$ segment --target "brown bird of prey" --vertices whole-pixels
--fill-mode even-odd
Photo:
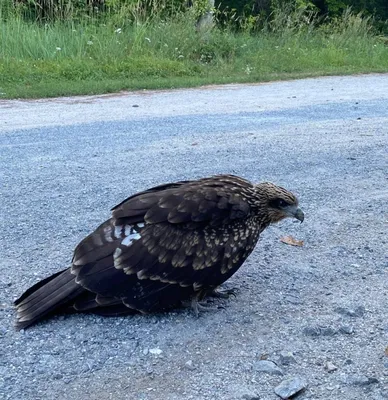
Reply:
[[[17,310],[17,329],[25,328],[52,314],[65,311],[80,312],[92,312],[102,315],[122,315],[135,312],[148,313],[175,307],[190,300],[194,309],[198,313],[200,300],[211,293],[237,271],[255,247],[261,232],[272,223],[291,216],[303,222],[304,214],[298,207],[298,199],[285,189],[270,183],[253,184],[247,180],[233,175],[219,175],[213,177],[161,185],[131,196],[112,209],[112,216],[76,246],[71,266],[39,282],[26,291],[15,303]]]

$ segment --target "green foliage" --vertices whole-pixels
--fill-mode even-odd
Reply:
[[[346,9],[350,7],[355,13],[362,12],[366,15],[373,16],[374,23],[381,28],[387,25],[388,15],[388,0],[288,0],[218,0],[216,3],[219,13],[220,21],[225,25],[225,20],[230,21],[234,21],[235,25],[244,28],[253,29],[262,26],[264,21],[272,19],[276,14],[276,10],[291,8],[295,10],[303,10],[315,12],[324,17],[339,18]]]
[[[342,0],[326,0],[326,5],[328,12],[332,15],[338,15],[345,9],[350,5],[348,4],[346,4],[346,2]]]
[[[330,74],[362,72],[388,72],[388,47],[386,41],[375,35],[371,18],[346,10],[338,17],[322,20],[308,3],[288,5],[271,10],[271,19],[254,16],[250,26],[237,30],[229,25],[215,28],[205,34],[197,33],[195,27],[196,17],[192,10],[148,16],[133,7],[129,9],[122,7],[104,17],[86,16],[43,24],[39,21],[28,22],[15,11],[2,15],[3,21],[0,30],[0,94],[3,98],[98,93],[129,88],[133,89],[187,86],[202,84],[236,82],[251,82],[284,78]]]
[[[162,19],[171,17],[178,13],[186,12],[194,14],[195,19],[209,10],[208,0],[0,0],[0,13],[4,16],[15,11],[30,20],[50,21],[60,19],[78,20],[83,18],[96,19],[107,19],[124,20],[129,24],[156,18]],[[366,15],[373,16],[374,23],[381,29],[388,26],[388,0],[382,0],[248,0],[215,0],[215,9],[219,26],[232,26],[249,30],[261,28],[269,21],[276,17],[276,10],[289,8],[317,13],[330,18],[338,18],[349,6],[355,13],[362,12]]]
[[[273,8],[271,18],[266,26],[270,31],[280,33],[283,35],[298,34],[310,31],[315,28],[319,20],[316,8],[307,2],[298,4],[285,3],[282,7],[280,4]]]

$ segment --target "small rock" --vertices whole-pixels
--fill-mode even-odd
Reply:
[[[354,329],[353,326],[344,325],[340,327],[339,330],[340,333],[349,334],[350,334],[354,333]]]
[[[339,332],[335,329],[331,327],[315,326],[309,326],[311,327],[306,327],[303,329],[303,333],[308,336],[316,337],[319,336],[333,336]]]
[[[300,298],[299,298],[295,295],[287,295],[289,296],[285,296],[284,299],[287,302],[291,304],[297,305],[301,304],[301,302]]]
[[[157,348],[152,348],[154,349],[149,349],[149,353],[153,354],[154,355],[160,355],[163,351],[161,349]]]
[[[185,364],[185,368],[192,371],[193,370],[197,369],[196,368],[193,364],[193,361],[191,360],[187,361]]]
[[[282,351],[281,351],[279,355],[280,363],[283,365],[289,365],[297,362],[292,352]]]
[[[281,382],[274,390],[275,394],[276,394],[283,399],[287,399],[295,395],[306,388],[306,383],[299,377],[292,377]]]
[[[315,326],[309,326],[311,327],[306,327],[303,329],[303,333],[307,336],[309,336],[316,337],[320,335],[320,328]]]
[[[132,107],[136,108],[140,106],[138,104],[134,104],[133,103]]]
[[[258,395],[252,394],[247,394],[243,395],[242,399],[245,400],[260,400],[260,397]]]
[[[253,367],[255,371],[260,372],[262,372],[274,375],[281,375],[285,374],[283,372],[274,362],[266,360],[260,360],[255,363]]]
[[[329,361],[325,363],[325,368],[329,373],[332,372],[333,372],[339,368],[331,362]]]
[[[335,329],[331,327],[320,327],[321,335],[324,336],[334,336],[338,331]]]
[[[354,308],[344,307],[338,307],[334,310],[338,313],[346,316],[353,317],[361,317],[364,315],[365,311],[365,307],[362,306],[358,306]]]
[[[359,386],[366,386],[371,384],[378,383],[378,380],[375,378],[371,378],[364,375],[358,375],[354,374],[350,375],[346,374],[341,376],[341,381],[346,384],[350,385]]]

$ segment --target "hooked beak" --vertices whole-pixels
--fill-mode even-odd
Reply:
[[[302,223],[304,220],[304,215],[303,211],[299,208],[297,208],[295,214],[294,212],[294,217],[300,221]]]
[[[304,221],[304,215],[303,211],[295,206],[290,206],[285,209],[287,213],[287,216],[298,219],[301,223]]]

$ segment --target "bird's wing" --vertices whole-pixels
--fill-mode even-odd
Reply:
[[[191,222],[195,223],[205,222],[213,226],[222,224],[228,221],[247,217],[250,212],[250,207],[244,198],[235,190],[243,186],[251,185],[248,181],[232,176],[227,175],[195,181],[184,181],[172,184],[158,186],[130,197],[112,209],[112,214],[119,224],[123,221],[127,223],[144,221],[148,223],[158,223],[166,221],[175,224]]]
[[[236,230],[250,214],[250,207],[242,197],[223,185],[190,185],[164,186],[161,190],[147,191],[132,197],[113,209],[113,218],[103,224],[77,247],[73,261],[73,273],[77,275],[77,281],[87,289],[104,296],[118,297],[131,307],[148,311],[160,305],[161,300],[171,303],[180,297],[183,291],[199,290],[203,287],[216,286],[228,278],[232,268],[240,265],[253,247],[249,234],[242,234],[237,245],[235,240]]]

